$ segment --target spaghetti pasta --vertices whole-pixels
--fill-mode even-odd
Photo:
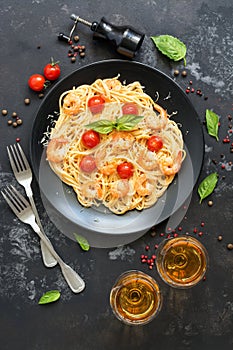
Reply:
[[[51,168],[59,177],[65,183],[72,187],[76,193],[78,201],[85,207],[104,205],[112,212],[116,214],[121,214],[134,209],[140,210],[151,207],[165,191],[180,168],[185,155],[183,148],[183,140],[181,132],[176,123],[168,118],[165,110],[152,100],[150,96],[145,93],[140,83],[136,81],[127,85],[120,82],[119,77],[105,79],[97,79],[92,85],[82,85],[69,91],[64,92],[61,96],[59,102],[60,115],[50,133],[50,139],[47,149],[47,158]],[[82,140],[83,134],[94,125],[98,125],[98,123],[112,126],[111,130],[102,132],[98,131],[100,141],[93,147],[87,147]],[[127,103],[136,106],[140,118],[130,129],[127,124],[121,129],[117,123],[124,115],[124,107]],[[101,96],[105,102],[100,111],[94,112],[88,105],[88,101],[94,96]],[[156,135],[162,142],[160,148],[155,151],[148,146],[150,138]],[[131,166],[133,172],[124,177],[119,171],[119,166],[124,163]],[[133,115],[131,120],[137,116]]]

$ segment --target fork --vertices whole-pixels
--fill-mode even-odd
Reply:
[[[36,221],[40,228],[41,232],[45,235],[35,204],[31,187],[32,177],[32,172],[29,164],[20,144],[16,144],[7,146],[7,151],[11,166],[16,179],[25,189],[28,198],[30,202],[31,206],[36,218]],[[56,265],[57,261],[47,248],[43,241],[44,240],[40,240],[41,250],[43,261],[46,267],[52,267]]]
[[[46,236],[41,232],[40,228],[36,222],[35,215],[28,201],[11,185],[7,187],[1,192],[4,198],[16,216],[23,222],[30,225],[44,243],[51,254],[55,257],[57,261],[60,266],[61,270],[66,281],[69,286],[74,293],[78,293],[82,291],[85,287],[85,283],[81,277],[68,265],[64,262],[54,249],[50,241],[47,236]]]

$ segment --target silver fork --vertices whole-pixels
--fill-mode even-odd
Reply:
[[[7,146],[8,155],[13,172],[18,183],[22,185],[25,189],[28,198],[30,202],[31,206],[36,218],[36,221],[40,228],[41,232],[45,235],[35,204],[31,187],[32,177],[32,172],[30,166],[24,153],[19,143],[13,145]],[[40,240],[41,250],[43,261],[46,267],[52,267],[56,265],[57,261],[47,248],[43,241],[44,240]]]
[[[48,249],[51,253],[56,259],[61,268],[61,270],[66,281],[69,286],[74,293],[78,293],[82,291],[85,287],[85,283],[81,277],[68,265],[63,261],[53,248],[52,244],[48,238],[44,236],[40,229],[35,220],[35,216],[29,203],[12,185],[7,187],[1,192],[4,198],[12,210],[19,219],[23,222],[30,225],[44,243]]]

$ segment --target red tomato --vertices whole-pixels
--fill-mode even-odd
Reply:
[[[134,103],[127,103],[123,105],[122,109],[123,115],[129,114],[138,115],[138,106]]]
[[[82,136],[82,142],[84,146],[88,148],[92,148],[96,146],[100,142],[100,138],[99,133],[93,130],[89,130],[85,132],[84,133]]]
[[[83,172],[90,173],[94,170],[95,170],[96,166],[95,160],[93,156],[92,156],[86,155],[88,156],[84,156],[80,162],[79,167],[80,165],[80,167]]]
[[[44,89],[45,79],[43,75],[38,74],[34,74],[31,76],[30,77],[28,81],[28,84],[31,89],[38,92],[43,90]]]
[[[60,65],[59,67],[58,62],[54,62],[52,58],[51,60],[51,63],[47,64],[44,68],[44,75],[47,80],[53,81],[57,79],[60,75]]]
[[[133,174],[134,170],[134,168],[132,164],[128,162],[124,162],[122,163],[117,166],[117,170],[118,174],[122,179],[126,179],[130,178]]]
[[[88,106],[93,114],[101,113],[104,107],[104,105],[105,101],[103,97],[99,95],[96,95],[92,97],[88,100]]]
[[[150,151],[154,152],[158,152],[163,146],[163,142],[161,138],[158,136],[154,135],[150,137],[147,142],[147,146]]]

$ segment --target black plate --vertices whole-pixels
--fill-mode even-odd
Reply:
[[[135,62],[120,60],[107,60],[85,66],[75,71],[55,85],[43,101],[36,116],[32,130],[30,152],[33,169],[43,194],[46,198],[46,207],[49,202],[58,214],[54,223],[58,224],[57,220],[66,222],[65,234],[68,234],[67,222],[71,223],[79,231],[87,235],[93,246],[113,246],[135,240],[146,232],[150,227],[161,222],[176,212],[189,197],[200,173],[204,151],[204,143],[201,123],[195,110],[185,93],[181,89],[173,80],[161,72],[149,66]],[[145,88],[145,92],[155,100],[159,92],[158,103],[167,110],[169,115],[176,111],[178,113],[172,117],[180,126],[183,135],[187,156],[183,163],[182,168],[166,192],[153,207],[142,211],[133,210],[121,216],[114,214],[103,208],[83,208],[78,202],[73,191],[59,180],[49,167],[45,156],[45,152],[40,142],[49,124],[48,115],[58,111],[58,101],[61,94],[65,91],[82,84],[90,84],[98,78],[107,78],[114,77],[120,73],[120,80],[129,83],[138,80]]]

